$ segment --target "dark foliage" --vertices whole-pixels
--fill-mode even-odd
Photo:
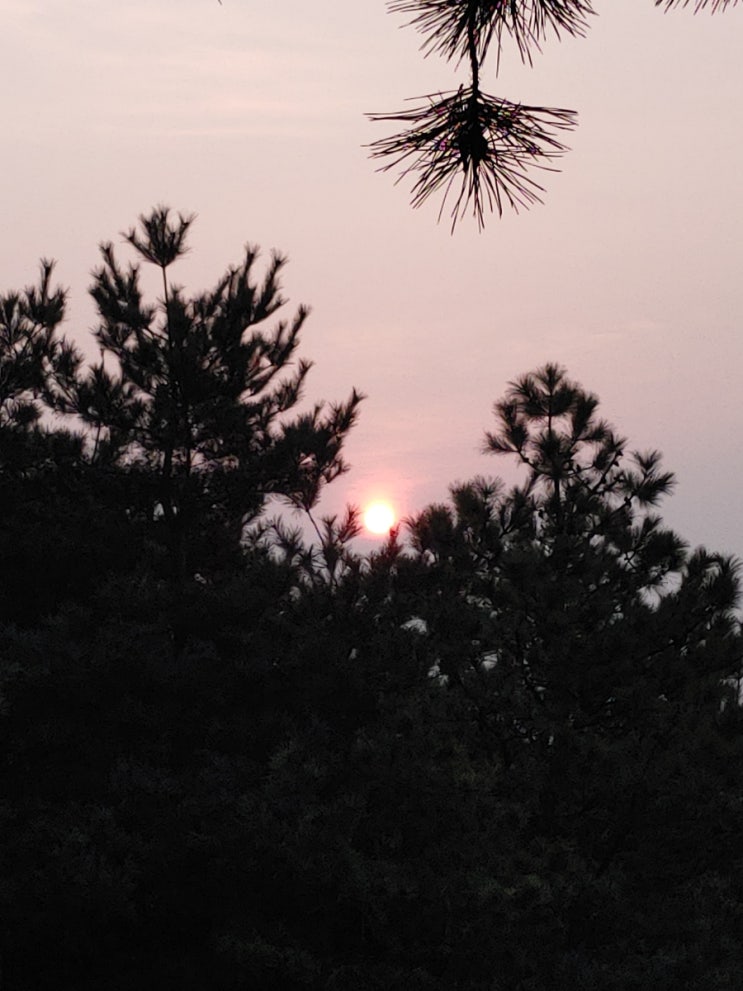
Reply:
[[[281,520],[260,524],[259,510],[271,492],[312,515],[322,486],[343,470],[340,451],[358,400],[284,419],[298,392],[297,371],[282,386],[280,373],[297,347],[297,321],[267,331],[256,328],[278,305],[275,262],[262,284],[250,279],[251,259],[205,296],[189,298],[166,279],[158,306],[142,303],[135,269],[122,270],[108,246],[93,288],[103,318],[96,335],[109,357],[86,372],[67,345],[45,330],[37,369],[13,370],[19,351],[4,347],[8,402],[38,402],[38,414],[1,430],[0,623],[1,752],[0,943],[5,984],[14,991],[283,988],[317,991],[544,991],[555,988],[731,990],[742,978],[740,651],[735,562],[703,550],[691,553],[655,511],[674,481],[655,453],[627,453],[627,443],[597,415],[598,401],[553,365],[521,378],[498,405],[486,449],[519,458],[528,476],[514,491],[484,477],[453,487],[449,503],[429,507],[408,523],[408,546],[394,533],[378,553],[360,559],[348,544],[359,530],[354,512],[318,521],[314,548]],[[156,210],[129,239],[142,256],[166,271],[183,248],[188,222]],[[82,433],[46,421],[54,410],[83,418]]]

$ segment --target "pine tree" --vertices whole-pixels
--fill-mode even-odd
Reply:
[[[39,283],[22,291],[0,294],[0,442],[0,471],[20,468],[24,462],[20,449],[23,442],[29,447],[42,442],[43,432],[39,427],[43,411],[59,388],[70,389],[80,365],[80,357],[75,348],[57,333],[65,314],[66,294],[62,288],[52,286],[53,262],[41,260]]]
[[[489,453],[519,458],[528,478],[510,492],[497,478],[453,486],[451,504],[432,505],[410,521],[411,550],[394,536],[380,552],[304,590],[292,612],[303,635],[283,673],[286,737],[271,757],[263,787],[246,805],[262,858],[274,868],[260,893],[266,914],[230,928],[229,958],[258,984],[281,980],[289,987],[526,991],[568,987],[649,990],[657,985],[695,991],[734,987],[743,971],[743,958],[732,934],[741,922],[740,791],[743,741],[739,689],[743,644],[735,611],[738,584],[734,560],[687,547],[657,516],[657,506],[674,484],[656,452],[637,452],[598,414],[598,400],[552,364],[520,378],[496,406],[497,427],[485,436]]]
[[[51,412],[59,397],[74,390],[82,359],[76,348],[58,332],[65,315],[66,291],[52,285],[53,263],[43,259],[38,283],[19,292],[0,294],[0,618],[25,623],[54,610],[61,589],[67,584],[76,559],[84,564],[87,556],[69,520],[86,503],[90,509],[88,488],[78,486],[74,479],[82,457],[83,441],[75,431],[50,422]],[[74,576],[85,582],[84,571]]]
[[[188,218],[171,219],[159,209],[128,236],[135,250],[163,270],[163,299],[149,308],[142,301],[136,268],[121,269],[108,245],[94,282],[105,358],[86,373],[73,359],[69,376],[51,362],[35,378],[16,375],[13,395],[82,417],[86,426],[64,458],[54,456],[54,428],[36,420],[37,447],[3,447],[3,476],[21,500],[2,536],[6,547],[47,547],[47,560],[57,569],[56,534],[69,560],[69,588],[23,616],[6,596],[0,623],[1,823],[0,949],[6,982],[18,991],[118,989],[278,987],[316,991],[543,991],[547,988],[726,991],[740,984],[742,750],[737,565],[726,556],[690,550],[659,519],[656,506],[674,485],[656,453],[635,452],[598,414],[598,399],[552,364],[516,380],[495,408],[497,426],[485,436],[487,452],[519,459],[527,478],[515,489],[482,477],[453,487],[450,502],[429,507],[409,522],[410,547],[396,535],[366,560],[349,551],[355,516],[320,523],[320,558],[283,528],[269,549],[259,539],[240,552],[240,529],[271,493],[311,512],[323,485],[342,469],[341,446],[359,399],[286,420],[302,366],[280,384],[292,351],[292,324],[269,333],[254,326],[278,297],[238,272],[212,293],[190,299],[167,276],[183,247]],[[75,540],[94,576],[86,583],[76,559]]]
[[[64,292],[45,286],[56,307],[40,313],[30,292],[11,306],[1,355],[7,428],[0,433],[3,505],[9,512],[0,519],[0,737],[2,744],[0,951],[4,979],[17,990],[99,988],[236,986],[254,963],[228,968],[231,931],[239,920],[263,914],[255,893],[271,872],[253,862],[256,838],[244,812],[245,796],[259,787],[269,757],[280,745],[297,698],[285,703],[286,671],[308,633],[292,622],[297,575],[258,547],[244,547],[243,529],[275,494],[311,511],[328,483],[345,470],[342,444],[356,417],[360,396],[296,413],[310,364],[296,359],[305,307],[288,320],[279,320],[281,256],[273,256],[262,279],[257,278],[254,247],[207,292],[192,297],[170,280],[171,267],[184,252],[191,219],[157,208],[126,236],[141,261],[160,268],[163,297],[150,305],[144,301],[138,265],[122,266],[108,243],[91,289],[101,318],[95,334],[102,358],[89,367],[54,333],[64,314]]]
[[[361,397],[355,390],[346,402],[316,405],[294,417],[311,364],[296,355],[308,308],[301,306],[289,320],[277,318],[284,302],[279,281],[286,259],[274,252],[262,280],[256,276],[258,249],[248,246],[241,264],[228,269],[212,290],[191,296],[171,281],[172,267],[185,252],[192,219],[158,206],[125,235],[141,261],[160,270],[163,297],[151,305],[144,300],[138,265],[121,266],[110,242],[103,245],[91,292],[101,319],[94,336],[102,357],[86,369],[78,350],[57,333],[65,311],[65,292],[51,285],[53,265],[43,262],[40,285],[2,298],[0,373],[0,457],[5,479],[9,615],[22,608],[30,615],[48,610],[71,589],[61,572],[80,563],[73,585],[95,587],[106,567],[134,567],[168,578],[174,603],[181,600],[197,574],[206,582],[240,564],[244,527],[259,515],[269,497],[280,494],[308,512],[319,502],[324,486],[344,472],[343,440],[356,419]],[[24,502],[39,512],[37,528],[19,526],[15,513]],[[38,566],[46,553],[47,568]]]
[[[452,488],[453,506],[430,507],[412,522],[413,543],[426,572],[427,593],[417,608],[437,653],[437,669],[449,689],[467,699],[500,788],[521,806],[521,847],[536,889],[559,917],[532,934],[558,986],[650,987],[653,982],[691,988],[731,986],[743,971],[743,961],[727,940],[727,917],[741,917],[735,905],[743,870],[735,838],[741,823],[735,791],[741,752],[740,683],[743,643],[734,610],[738,601],[737,561],[702,549],[690,552],[676,534],[664,527],[653,507],[672,489],[673,475],[661,470],[659,453],[627,453],[627,442],[597,415],[598,399],[567,378],[561,367],[549,365],[516,381],[495,408],[499,428],[486,434],[486,451],[518,458],[528,474],[525,483],[509,492],[499,483],[482,479]],[[524,987],[530,964],[522,959],[505,986]]]
[[[156,480],[148,510],[161,512],[175,576],[181,584],[189,574],[209,568],[208,548],[226,536],[234,549],[239,546],[244,527],[272,494],[293,495],[308,509],[316,504],[325,485],[347,469],[340,453],[344,437],[354,423],[361,397],[354,391],[347,402],[325,407],[321,403],[290,421],[286,415],[298,404],[311,364],[302,358],[294,366],[300,332],[309,311],[302,305],[290,320],[278,320],[270,330],[265,324],[284,304],[279,281],[286,259],[274,252],[262,282],[254,276],[258,250],[248,245],[242,264],[229,269],[212,290],[189,298],[169,277],[171,266],[187,251],[186,240],[193,218],[180,216],[175,221],[167,208],[158,207],[125,236],[140,258],[161,270],[162,298],[156,306],[143,303],[138,266],[122,269],[111,244],[102,245],[103,260],[91,290],[102,318],[95,335],[103,356],[80,387],[72,408],[95,433],[94,461],[149,471]],[[201,529],[201,543],[195,551],[195,526]],[[204,528],[208,519],[215,521],[217,534]]]

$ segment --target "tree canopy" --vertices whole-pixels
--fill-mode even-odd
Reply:
[[[311,542],[287,519],[265,517],[269,497],[314,516],[321,490],[345,469],[341,451],[360,399],[297,411],[308,363],[294,361],[306,310],[280,320],[279,256],[259,279],[254,248],[208,292],[192,296],[171,281],[170,270],[185,249],[192,219],[157,207],[125,236],[140,262],[124,268],[108,243],[93,278],[101,359],[88,365],[59,332],[66,298],[44,263],[40,286],[0,298],[0,692],[2,859],[0,945],[4,980],[15,991],[281,988],[320,991],[549,991],[555,989],[730,991],[743,976],[740,830],[743,769],[737,564],[726,555],[688,548],[657,513],[674,484],[656,452],[636,452],[599,414],[599,400],[552,364],[517,379],[498,403],[485,450],[521,462],[526,479],[510,490],[496,477],[455,484],[447,501],[425,508],[369,556],[355,552],[356,515],[319,519]],[[137,267],[144,262],[161,270],[162,298],[146,304]]]

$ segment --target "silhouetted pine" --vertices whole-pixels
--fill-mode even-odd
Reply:
[[[440,219],[448,200],[453,229],[469,208],[482,229],[487,211],[502,214],[505,204],[517,211],[540,201],[543,190],[533,170],[555,171],[553,162],[568,150],[559,139],[560,132],[575,127],[577,115],[571,110],[527,106],[489,95],[482,90],[481,75],[488,54],[494,49],[496,76],[503,44],[513,43],[523,61],[530,63],[549,35],[584,36],[594,9],[588,0],[388,0],[389,11],[412,15],[409,23],[423,35],[422,49],[426,56],[435,53],[452,62],[467,64],[468,80],[452,92],[423,95],[412,108],[401,112],[369,115],[370,120],[405,124],[404,131],[372,143],[372,157],[386,160],[380,171],[400,169],[399,180],[413,176],[412,205],[418,207],[435,194],[441,195]],[[707,8],[714,12],[734,5],[738,0],[694,0],[695,12]],[[668,9],[689,4],[692,0],[654,0]]]
[[[544,907],[543,917],[523,918],[516,931],[547,960],[554,986],[650,987],[653,982],[690,988],[727,987],[743,974],[743,958],[729,940],[731,919],[739,923],[743,865],[736,841],[742,811],[731,781],[739,780],[741,749],[740,677],[743,645],[734,611],[738,598],[737,562],[701,549],[690,553],[676,534],[664,527],[654,508],[673,483],[656,453],[628,453],[626,441],[597,415],[598,399],[569,380],[561,368],[550,365],[518,380],[495,408],[499,428],[485,436],[488,452],[518,456],[528,474],[524,484],[508,493],[499,482],[482,479],[452,488],[452,506],[430,507],[412,522],[412,537],[431,590],[417,610],[437,651],[437,672],[448,688],[466,699],[493,767],[493,780],[509,799],[518,795],[520,848],[534,899]],[[506,987],[532,987],[534,960],[518,959],[515,948]]]
[[[123,541],[95,495],[100,483],[86,472],[83,436],[51,419],[52,410],[75,392],[82,359],[76,349],[58,333],[65,313],[66,292],[52,285],[53,263],[42,260],[39,283],[20,292],[0,295],[0,617],[20,624],[31,623],[53,612],[71,588],[77,596],[93,586],[103,567],[123,567],[123,559],[115,556]]]
[[[16,991],[283,988],[293,991],[544,991],[554,989],[727,991],[740,985],[742,912],[740,638],[735,562],[721,555],[692,551],[656,515],[673,482],[655,454],[635,453],[598,414],[598,401],[552,364],[516,381],[495,408],[497,425],[486,437],[487,451],[519,459],[527,476],[514,490],[482,477],[453,487],[450,502],[428,507],[409,522],[409,546],[395,532],[376,554],[354,554],[355,514],[319,520],[315,549],[285,524],[256,529],[258,508],[269,493],[313,513],[320,488],[343,468],[340,449],[358,400],[284,420],[303,373],[266,375],[292,358],[294,322],[267,332],[254,326],[278,298],[237,271],[218,291],[191,300],[167,278],[189,225],[157,210],[129,240],[163,271],[163,299],[147,308],[139,294],[137,269],[121,269],[108,246],[94,281],[105,360],[66,379],[53,365],[15,381],[55,409],[83,416],[87,429],[75,439],[36,422],[40,448],[2,447],[13,527],[2,522],[4,583],[19,569],[46,589],[43,547],[54,570],[62,568],[54,531],[69,559],[69,583],[36,611],[6,593],[0,618],[0,822],[0,945],[5,983]],[[88,581],[77,563],[75,540],[91,562]],[[240,546],[242,522],[254,523],[255,534]],[[24,567],[20,548],[38,548]]]
[[[0,470],[20,469],[28,463],[32,450],[40,459],[47,436],[40,423],[45,405],[53,401],[58,391],[72,388],[80,363],[80,357],[72,345],[59,335],[58,329],[64,317],[66,301],[66,291],[52,285],[53,262],[42,259],[38,284],[26,287],[22,292],[9,292],[0,295]]]
[[[279,972],[290,987],[485,989],[603,988],[648,991],[654,986],[729,989],[743,977],[743,957],[735,935],[740,925],[743,864],[737,840],[742,823],[740,678],[743,643],[734,610],[738,599],[737,564],[728,557],[689,549],[658,517],[655,508],[674,483],[656,453],[635,452],[598,414],[598,401],[552,364],[516,381],[496,408],[497,428],[486,435],[487,451],[519,457],[528,477],[510,492],[500,481],[481,478],[452,488],[452,503],[429,507],[410,522],[412,556],[393,538],[380,552],[342,574],[327,601],[313,591],[296,605],[321,621],[307,623],[306,652],[293,653],[294,709],[286,741],[271,762],[264,792],[253,797],[260,851],[276,870],[263,896],[264,922],[235,928],[229,948],[234,961],[252,961],[251,979],[269,984]]]
[[[156,305],[143,303],[138,266],[120,267],[111,244],[102,245],[103,265],[96,271],[92,292],[102,318],[95,335],[104,356],[80,385],[72,410],[84,419],[96,436],[93,457],[99,462],[150,472],[155,482],[148,511],[161,513],[174,571],[181,582],[196,571],[207,573],[215,546],[226,538],[237,549],[246,523],[260,511],[268,495],[292,495],[308,509],[315,505],[325,485],[347,469],[340,455],[344,437],[354,422],[361,396],[354,392],[347,402],[329,406],[319,404],[289,421],[286,416],[300,400],[310,362],[296,358],[299,335],[309,310],[301,305],[292,319],[267,323],[284,304],[279,279],[286,260],[274,252],[262,282],[253,274],[259,252],[249,245],[241,265],[229,269],[212,290],[192,297],[170,282],[169,269],[185,252],[191,217],[172,218],[167,208],[157,208],[126,236],[141,259],[161,270],[163,294]],[[215,519],[215,533],[204,530],[208,518]],[[196,530],[200,530],[200,547],[193,546]]]
[[[266,549],[243,549],[243,527],[258,516],[268,496],[281,495],[309,512],[327,484],[344,471],[342,446],[361,398],[293,414],[310,364],[295,358],[306,310],[267,326],[283,303],[278,280],[284,260],[274,255],[262,280],[255,277],[256,249],[222,277],[213,291],[191,297],[169,280],[170,266],[183,254],[190,221],[159,207],[126,236],[141,258],[162,270],[162,298],[151,305],[144,302],[137,265],[122,268],[108,243],[91,289],[102,319],[96,333],[102,359],[86,369],[77,353],[54,335],[64,312],[64,294],[55,290],[56,309],[42,314],[32,292],[4,306],[0,451],[4,516],[0,522],[0,652],[3,824],[0,947],[3,975],[13,988],[204,987],[218,970],[225,988],[240,978],[221,967],[228,920],[246,904],[259,913],[252,877],[255,839],[241,812],[242,796],[258,785],[286,732],[285,665],[307,634],[291,622],[292,603],[299,583],[296,569],[273,560]]]

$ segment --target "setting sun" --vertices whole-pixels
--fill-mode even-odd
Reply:
[[[389,503],[381,501],[376,501],[368,505],[364,513],[364,523],[368,531],[377,534],[386,534],[394,526],[395,520],[395,515],[394,511]]]

